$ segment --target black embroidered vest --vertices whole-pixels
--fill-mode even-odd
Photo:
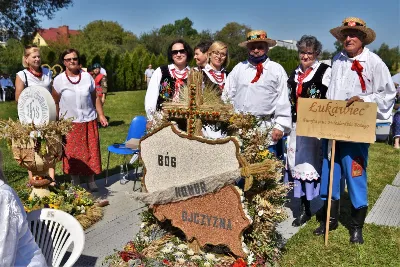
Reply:
[[[169,70],[168,65],[166,65],[160,67],[162,75],[160,82],[159,89],[159,95],[158,97],[156,109],[161,111],[161,106],[163,102],[167,100],[172,98],[175,92],[175,85],[176,79],[170,75],[170,71]],[[187,78],[182,80],[185,84],[187,82]]]
[[[303,83],[302,87],[302,91],[299,97],[306,98],[326,99],[326,93],[328,88],[322,82],[323,77],[326,71],[330,66],[326,64],[321,63],[314,75],[309,81]],[[295,81],[295,71],[293,71],[290,76],[288,80],[289,98],[291,105],[292,119],[293,123],[297,121],[297,98],[296,94],[297,90],[297,81]]]

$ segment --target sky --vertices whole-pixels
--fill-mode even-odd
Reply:
[[[229,22],[235,22],[246,25],[255,30],[260,29],[265,30],[269,38],[281,40],[299,40],[303,34],[313,35],[322,42],[324,50],[334,51],[335,38],[330,34],[329,30],[340,25],[344,18],[352,16],[362,18],[368,26],[376,32],[377,37],[375,41],[367,47],[371,49],[378,49],[383,42],[391,47],[400,46],[400,0],[336,0],[332,1],[320,0],[294,1],[288,0],[258,0],[254,1],[222,0],[179,1],[159,0],[73,0],[73,6],[56,12],[53,20],[42,19],[41,28],[47,28],[68,25],[70,29],[82,29],[89,23],[95,20],[104,20],[118,22],[126,31],[130,31],[139,37],[143,33],[159,28],[164,25],[187,17],[193,22],[193,26],[197,31],[208,30],[214,32],[220,30]],[[245,40],[238,40],[239,43]]]

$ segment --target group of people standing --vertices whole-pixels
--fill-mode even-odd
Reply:
[[[71,174],[73,184],[80,184],[80,175],[88,176],[88,188],[92,191],[98,191],[93,175],[101,173],[101,162],[98,127],[98,123],[105,127],[108,123],[103,111],[103,89],[98,87],[102,85],[103,75],[98,80],[100,66],[94,66],[93,75],[88,72],[83,71],[80,64],[80,59],[79,52],[75,49],[67,49],[61,54],[60,59],[64,67],[64,71],[53,79],[51,71],[47,68],[41,68],[41,58],[40,49],[34,45],[30,45],[25,47],[22,63],[25,69],[18,72],[16,76],[16,92],[15,99],[17,102],[22,92],[26,87],[37,85],[46,88],[52,95],[56,105],[57,115],[58,120],[61,116],[65,119],[73,119],[73,129],[66,137],[63,155],[63,170],[65,174]],[[49,176],[53,180],[52,185],[56,184],[55,177],[55,171],[54,166],[49,169]],[[33,173],[29,172],[30,179]]]
[[[346,101],[348,107],[354,102],[374,102],[378,105],[377,118],[386,119],[391,116],[396,92],[388,68],[380,58],[364,46],[374,41],[376,34],[362,19],[350,17],[343,20],[342,24],[329,32],[343,44],[344,49],[332,58],[332,67],[317,60],[322,50],[322,45],[314,36],[304,35],[297,44],[300,65],[288,76],[282,66],[268,58],[267,54],[270,47],[276,46],[276,41],[267,37],[267,33],[261,30],[251,31],[247,34],[247,40],[238,45],[247,48],[249,58],[235,66],[229,74],[224,70],[229,58],[228,47],[221,42],[202,43],[195,47],[195,57],[197,66],[192,71],[203,71],[204,82],[212,82],[224,101],[232,103],[236,111],[255,115],[260,121],[260,129],[272,128],[270,136],[266,143],[271,152],[276,153],[276,144],[284,135],[288,136],[288,146],[287,161],[290,175],[289,179],[294,181],[294,197],[301,199],[300,214],[292,224],[299,227],[311,218],[310,201],[319,195],[325,202],[323,210],[327,210],[328,185],[331,160],[335,162],[333,183],[332,202],[329,222],[323,219],[314,234],[325,235],[325,224],[329,223],[329,231],[338,228],[339,200],[346,181],[351,202],[350,243],[363,244],[362,230],[368,207],[367,192],[367,174],[368,152],[369,144],[352,142],[336,142],[336,154],[334,159],[330,158],[329,141],[296,135],[297,106],[299,98],[329,99]],[[145,101],[145,108],[150,124],[155,113],[161,110],[164,101],[179,101],[179,96],[182,86],[186,84],[190,69],[188,65],[192,58],[194,52],[184,40],[176,40],[168,48],[169,65],[157,68],[149,81]],[[215,138],[222,136],[212,136],[203,131],[204,137]]]

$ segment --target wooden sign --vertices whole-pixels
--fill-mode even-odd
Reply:
[[[41,86],[29,86],[23,90],[18,100],[18,112],[19,120],[23,123],[33,123],[36,125],[46,124],[50,121],[56,121],[56,108],[55,103],[49,91]]]
[[[356,102],[346,108],[346,101],[340,101],[321,99],[303,98],[299,98],[297,117],[297,122],[296,131],[297,135],[346,141],[352,141],[366,143],[375,143],[375,137],[376,119],[377,113],[377,107],[376,103]]]
[[[172,225],[181,229],[185,234],[189,242],[195,238],[201,247],[207,244],[218,245],[227,245],[235,255],[242,257],[246,256],[243,251],[241,237],[243,232],[251,223],[244,213],[242,207],[240,200],[240,196],[236,189],[231,184],[221,189],[219,192],[193,198],[183,201],[154,206],[154,214],[159,220],[163,221],[167,219],[171,220]]]

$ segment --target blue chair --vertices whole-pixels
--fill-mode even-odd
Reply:
[[[146,117],[142,116],[136,116],[131,122],[125,142],[120,144],[118,143],[108,146],[108,157],[106,174],[105,183],[107,186],[108,173],[110,156],[111,154],[112,153],[120,155],[124,155],[125,164],[127,173],[129,174],[128,165],[126,160],[126,156],[129,155],[139,154],[139,149],[132,149],[125,146],[126,141],[130,140],[132,138],[140,139],[141,138],[145,135],[146,129],[146,125],[147,121]],[[136,169],[136,175],[137,173],[137,167]],[[136,180],[135,178],[135,182],[136,184]]]

